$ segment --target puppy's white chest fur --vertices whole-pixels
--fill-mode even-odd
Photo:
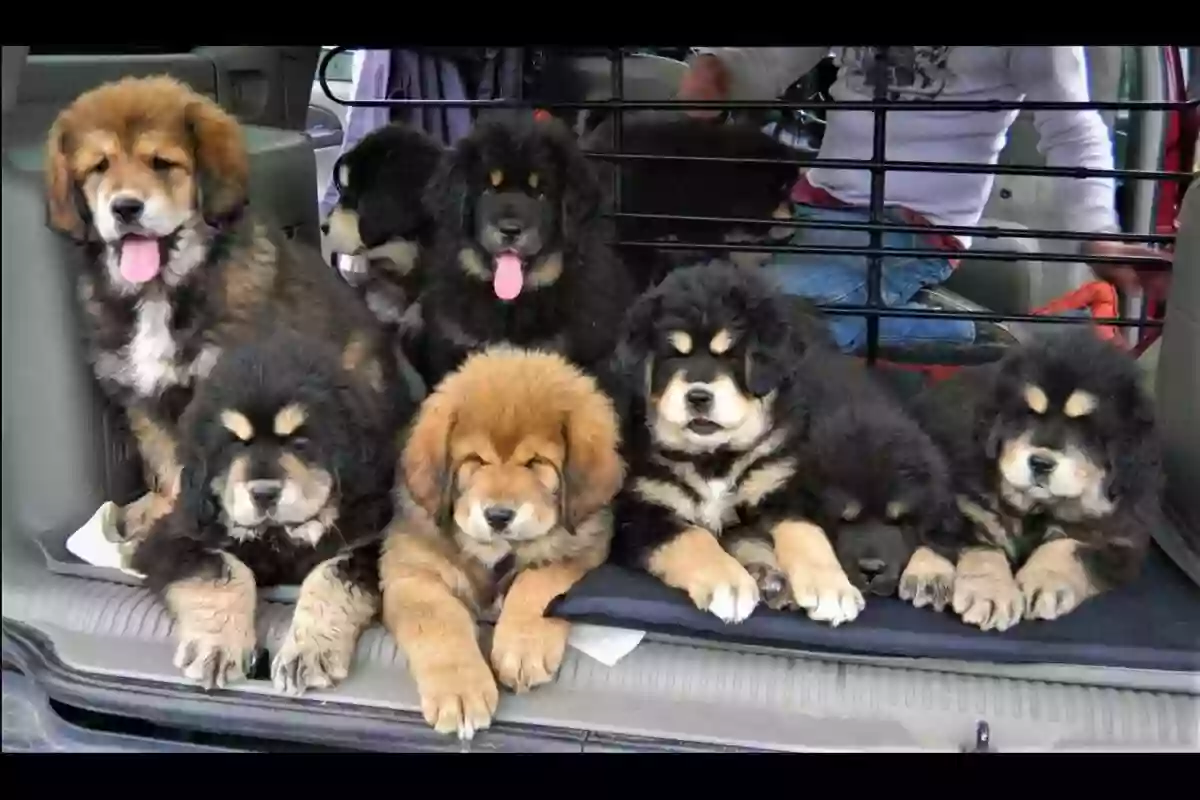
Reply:
[[[95,366],[98,377],[113,381],[128,388],[140,397],[152,397],[174,386],[186,385],[194,378],[207,376],[217,361],[222,350],[215,344],[206,344],[189,364],[180,363],[181,348],[172,326],[174,311],[168,299],[155,293],[141,299],[136,306],[133,330],[126,345],[114,352],[101,352],[96,357]]]
[[[173,312],[170,303],[162,297],[148,297],[138,305],[136,327],[127,349],[128,383],[139,395],[149,396],[180,382],[176,361],[177,347],[172,331]]]
[[[669,468],[676,482],[640,477],[634,483],[634,490],[645,500],[670,509],[680,518],[718,534],[738,521],[737,509],[741,506],[755,507],[768,495],[785,485],[795,471],[795,460],[789,457],[768,458],[783,443],[783,433],[778,433],[769,437],[733,462],[722,476],[702,476],[691,463],[660,461]]]
[[[726,479],[715,479],[696,483],[695,487],[701,499],[695,505],[695,512],[699,522],[706,528],[712,531],[720,531],[728,524],[736,519],[735,507],[740,497],[732,490],[734,486],[733,481]]]

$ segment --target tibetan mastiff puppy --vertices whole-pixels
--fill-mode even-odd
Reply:
[[[360,633],[377,612],[379,603],[377,567],[382,533],[391,517],[391,491],[396,457],[390,412],[377,392],[341,365],[340,352],[324,341],[280,330],[255,343],[226,352],[197,392],[181,421],[183,467],[180,499],[133,553],[130,567],[144,574],[148,586],[163,596],[176,622],[176,666],[206,687],[223,686],[247,674],[256,651],[255,621],[256,585],[298,584],[301,588],[291,623],[270,670],[277,690],[293,693],[332,686],[347,675]]]
[[[333,251],[349,256],[350,269],[343,269],[342,275],[361,292],[368,306],[396,341],[401,334],[404,315],[419,294],[423,257],[433,241],[434,220],[424,204],[424,193],[444,151],[440,143],[419,129],[397,122],[372,131],[335,163],[332,176],[339,193],[338,201],[321,227]]]
[[[684,116],[645,115],[628,118],[622,129],[620,152],[641,155],[688,156],[731,161],[665,161],[642,159],[612,163],[601,161],[600,173],[604,187],[612,185],[612,172],[619,169],[621,180],[621,211],[629,214],[686,216],[694,219],[621,218],[616,222],[620,240],[659,243],[682,242],[711,245],[745,242],[764,244],[787,242],[794,229],[787,226],[712,221],[716,219],[791,219],[789,192],[798,178],[797,152],[750,124],[720,124]],[[640,290],[650,287],[675,267],[709,261],[715,255],[747,267],[764,263],[770,254],[745,251],[719,253],[713,249],[686,249],[679,245],[660,248],[628,245],[618,249]],[[607,121],[586,137],[584,149],[597,154],[613,153],[611,121]],[[731,159],[753,161],[739,164]],[[770,163],[782,160],[794,163]]]
[[[890,596],[896,593],[903,572],[921,546],[947,557],[954,549],[942,533],[954,513],[948,463],[931,439],[884,385],[878,383],[865,364],[842,354],[820,350],[807,355],[801,373],[807,397],[808,429],[798,468],[816,493],[810,518],[831,535],[838,560],[853,585],[866,595]],[[786,587],[785,576],[762,557],[750,560],[739,558],[759,579],[761,585]],[[950,601],[948,591],[929,595],[928,602],[940,608]],[[763,595],[769,606],[778,607],[788,599],[777,592]]]
[[[677,269],[639,299],[626,320],[614,370],[634,392],[626,435],[629,477],[615,504],[614,554],[621,563],[650,572],[726,622],[743,622],[764,596],[772,606],[800,605],[811,618],[837,625],[855,618],[864,606],[863,591],[890,594],[916,542],[933,527],[949,496],[944,466],[932,444],[856,363],[834,351],[813,308],[804,311],[777,293],[753,270],[725,263]]]
[[[569,624],[543,616],[550,602],[607,559],[611,535],[610,502],[624,479],[619,453],[619,420],[609,398],[599,390],[594,379],[558,354],[499,345],[473,354],[424,401],[401,458],[403,474],[396,515],[385,541],[381,565],[383,619],[404,652],[418,689],[425,719],[439,731],[467,738],[489,725],[498,703],[497,682],[519,692],[554,679],[564,654]],[[476,638],[476,618],[499,607],[488,663]]]
[[[1141,387],[1135,361],[1087,327],[1048,337],[1017,347],[997,363],[966,370],[926,390],[913,404],[919,420],[946,454],[954,475],[959,524],[956,570],[947,559],[929,557],[912,563],[907,580],[914,586],[953,581],[953,608],[966,622],[984,629],[1006,630],[1023,618],[1052,620],[1065,615],[1096,594],[1128,582],[1138,574],[1154,528],[1160,518],[1161,466],[1153,403]]]
[[[619,322],[634,294],[628,276],[608,244],[607,226],[601,216],[602,190],[570,131],[559,120],[493,118],[481,123],[447,155],[429,187],[429,204],[439,225],[427,286],[420,301],[422,332],[412,354],[419,355],[418,369],[431,387],[474,350],[503,341],[519,346],[554,350],[589,370],[610,355]]]
[[[45,170],[49,225],[77,241],[83,254],[76,280],[85,319],[89,359],[105,395],[124,411],[138,445],[150,491],[123,509],[120,526],[127,537],[139,538],[168,508],[178,489],[177,420],[198,381],[208,374],[224,349],[253,337],[258,324],[270,318],[332,342],[384,394],[396,385],[394,355],[364,303],[325,265],[318,251],[287,240],[278,232],[244,213],[250,167],[240,124],[213,101],[170,77],[125,78],[85,92],[59,115],[49,131]]]

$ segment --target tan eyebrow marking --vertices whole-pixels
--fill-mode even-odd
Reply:
[[[1098,406],[1098,398],[1091,393],[1081,390],[1075,390],[1064,403],[1063,412],[1068,418],[1077,418],[1085,416],[1094,412]]]
[[[669,340],[673,348],[681,354],[687,355],[693,350],[693,342],[691,336],[687,333],[683,331],[674,331],[669,334]]]
[[[1024,398],[1029,408],[1037,414],[1043,414],[1047,411],[1049,404],[1048,397],[1042,388],[1032,384],[1027,384],[1024,389]]]
[[[220,416],[220,420],[223,426],[237,437],[241,441],[250,441],[254,436],[254,429],[249,419],[239,411],[227,409],[221,412]]]
[[[297,430],[306,420],[306,412],[299,404],[292,403],[279,410],[274,419],[274,431],[277,436],[289,436]]]

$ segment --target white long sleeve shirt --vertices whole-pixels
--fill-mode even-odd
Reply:
[[[1085,56],[1083,47],[1050,47],[916,46],[889,48],[889,98],[893,100],[1054,101],[1086,102],[1089,98]],[[888,111],[886,158],[899,161],[996,163],[1018,111]],[[884,204],[904,206],[938,224],[972,226],[980,220],[994,181],[994,175],[887,171]],[[731,100],[774,99],[830,51],[828,47],[764,48],[702,48],[722,59],[731,77]],[[1107,128],[1095,110],[1035,111],[1034,123],[1039,135],[1039,149],[1049,166],[1113,170],[1112,144]],[[1114,181],[1110,178],[1055,178],[1066,225],[1072,230],[1100,232],[1119,231],[1114,205]],[[819,159],[872,159],[873,112],[830,109]],[[830,91],[835,100],[860,101],[873,99],[873,48],[839,47],[832,49],[840,72]],[[808,181],[846,203],[866,207],[870,200],[870,171],[812,167],[807,174]]]

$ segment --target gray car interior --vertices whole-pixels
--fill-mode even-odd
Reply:
[[[172,664],[171,622],[165,609],[131,578],[48,566],[69,559],[61,543],[107,500],[123,501],[137,491],[133,452],[100,396],[83,356],[71,274],[72,246],[45,227],[41,169],[43,138],[54,114],[83,90],[114,76],[169,72],[215,98],[246,122],[252,169],[250,204],[307,242],[319,243],[314,146],[304,131],[318,47],[199,47],[185,54],[137,56],[28,56],[26,47],[3,47],[3,252],[2,589],[6,660],[12,642],[27,675],[65,674],[105,689],[115,708],[124,682],[161,693],[188,686]],[[959,750],[972,743],[979,720],[986,718],[1001,750],[1192,750],[1200,749],[1200,680],[1193,674],[1052,664],[991,664],[792,652],[650,634],[639,647],[611,668],[571,648],[555,683],[526,694],[503,697],[494,728],[475,740],[502,749],[534,748],[614,753],[643,738],[672,749],[859,750]],[[1187,529],[1200,531],[1200,432],[1194,417],[1200,390],[1200,191],[1192,190],[1185,203],[1177,243],[1170,315],[1165,327],[1156,387],[1168,457],[1173,512]],[[355,724],[422,730],[419,699],[391,637],[377,624],[362,637],[351,678],[313,705],[274,696],[269,680],[250,680],[216,696],[179,692],[178,715],[236,720],[248,708],[318,716],[329,740],[352,739]],[[1031,261],[1023,284],[989,276],[1016,272],[1011,264],[974,263],[951,287],[968,298],[1005,296],[1002,310],[1024,310],[1064,291]],[[258,634],[270,652],[282,637],[291,611],[282,594],[262,604]],[[995,196],[986,213],[1006,227],[1038,219],[1038,213]],[[1004,159],[1039,164],[1016,131]],[[1181,566],[1195,565],[1197,550],[1179,541],[1164,546]],[[1092,81],[1114,91],[1111,62],[1097,57]]]

